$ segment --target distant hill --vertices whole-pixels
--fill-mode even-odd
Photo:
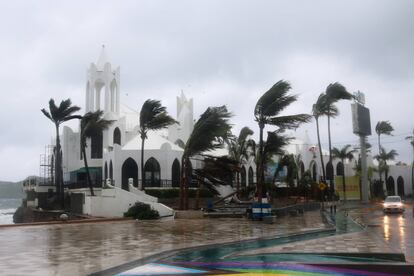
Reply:
[[[22,182],[10,182],[0,181],[0,198],[24,198],[25,196],[25,192],[24,194],[23,189]]]

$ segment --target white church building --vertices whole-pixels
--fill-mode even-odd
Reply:
[[[101,134],[88,140],[87,155],[88,163],[97,196],[91,197],[86,181],[84,162],[81,158],[80,139],[79,133],[69,127],[65,126],[61,135],[64,181],[73,199],[78,198],[78,212],[95,216],[121,216],[132,205],[137,201],[146,202],[159,211],[162,216],[173,215],[173,210],[162,204],[158,203],[158,199],[148,195],[140,189],[144,177],[146,188],[170,188],[179,187],[180,180],[181,160],[183,149],[178,146],[180,139],[184,144],[193,130],[194,123],[193,110],[193,99],[187,99],[183,93],[176,98],[177,102],[176,119],[179,123],[161,131],[150,131],[145,142],[144,163],[144,176],[141,175],[141,139],[139,133],[139,111],[133,109],[121,104],[120,87],[120,67],[113,68],[107,57],[104,46],[97,62],[90,65],[86,74],[85,112],[103,110],[105,119],[114,120],[110,127]],[[320,179],[322,172],[318,149],[305,133],[303,138],[293,140],[285,150],[289,153],[302,156],[299,166],[300,175],[309,170],[316,183]],[[411,169],[391,166],[389,177],[395,193],[406,195],[414,193],[411,183]],[[332,168],[328,163],[328,152],[323,150],[324,164],[333,176],[340,175],[345,172],[346,177],[354,175],[354,162],[343,164],[338,160],[333,160]],[[241,187],[251,186],[256,184],[256,167],[253,157],[241,166],[240,177]],[[193,168],[199,168],[202,164],[198,161],[191,160]],[[227,151],[222,150],[215,155],[225,155]]]

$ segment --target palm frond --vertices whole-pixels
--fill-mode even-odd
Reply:
[[[210,107],[201,115],[199,119],[194,126],[193,130],[189,138],[188,138],[184,152],[184,156],[191,156],[205,152],[211,151],[222,147],[225,139],[230,135],[230,131],[231,127],[228,121],[228,119],[232,116],[230,112],[228,112],[226,106],[222,106],[218,107]]]
[[[284,130],[285,129],[293,129],[299,127],[300,124],[309,122],[311,120],[312,116],[307,114],[299,114],[295,115],[281,116],[270,118],[267,122],[268,124],[276,126],[280,129]]]
[[[141,109],[140,114],[140,132],[142,137],[146,138],[146,134],[148,130],[157,130],[162,129],[171,125],[178,122],[168,115],[167,110],[166,112],[166,107],[162,106],[161,101],[148,99],[144,103]]]
[[[291,87],[288,81],[281,80],[274,85],[266,92],[261,96],[256,104],[254,112],[257,121],[259,117],[263,116],[267,117],[271,116],[275,116],[292,103],[297,100],[297,95],[289,95],[287,94]]]
[[[49,112],[44,109],[41,109],[41,112],[48,118],[53,122],[53,118],[51,116]]]
[[[113,122],[114,121],[104,119],[103,116],[103,111],[99,110],[94,112],[89,112],[84,115],[81,120],[81,138],[85,143],[87,138],[90,138],[97,135],[101,133],[109,127]]]
[[[352,99],[353,95],[349,93],[343,85],[338,82],[336,82],[328,85],[326,89],[326,94],[328,98],[328,100],[332,102],[332,103],[336,102],[340,100],[348,100]]]
[[[394,131],[394,129],[389,121],[379,121],[376,126],[375,129],[375,130],[378,135],[383,135],[381,134],[388,135],[392,135],[392,131]]]

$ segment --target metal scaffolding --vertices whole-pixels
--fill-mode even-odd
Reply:
[[[48,145],[44,147],[46,148],[44,153],[40,155],[40,181],[39,185],[53,185],[54,179],[54,146],[52,145]]]

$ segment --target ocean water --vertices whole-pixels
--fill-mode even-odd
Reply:
[[[13,224],[13,215],[17,208],[21,205],[22,199],[8,199],[0,198],[0,224]]]

